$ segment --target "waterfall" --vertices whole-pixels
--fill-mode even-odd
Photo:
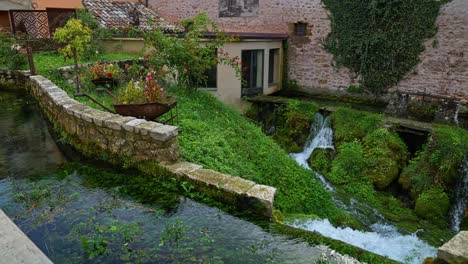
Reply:
[[[435,248],[422,241],[415,234],[401,234],[395,226],[391,224],[374,208],[353,198],[346,201],[337,197],[335,188],[320,174],[312,171],[308,164],[308,160],[315,149],[319,148],[328,149],[334,149],[333,140],[333,132],[329,117],[325,117],[320,114],[316,114],[314,121],[310,129],[310,134],[302,152],[289,154],[301,166],[309,170],[322,182],[324,186],[331,194],[337,206],[352,214],[363,223],[369,225],[372,231],[365,232],[348,228],[335,227],[326,219],[322,219],[298,220],[288,223],[292,226],[306,230],[318,232],[324,236],[343,241],[344,242],[390,258],[404,263],[419,264],[427,257],[432,257],[436,255],[437,251]]]
[[[310,129],[309,135],[302,152],[300,153],[295,153],[289,154],[298,164],[307,169],[312,170],[308,164],[308,160],[312,154],[314,150],[318,148],[327,149],[334,149],[333,142],[333,131],[331,127],[330,117],[325,117],[318,112],[314,117],[314,121]],[[315,176],[320,179],[320,180],[328,191],[334,191],[334,189],[330,183],[319,173],[315,173]]]
[[[450,213],[450,218],[452,229],[457,232],[460,230],[460,225],[462,220],[464,216],[465,210],[467,210],[468,200],[468,156],[465,158],[461,168],[461,176],[459,180],[456,185],[453,195],[453,200],[454,202],[451,208]]]

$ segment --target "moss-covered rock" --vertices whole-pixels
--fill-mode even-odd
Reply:
[[[338,154],[335,158],[332,163],[332,168],[331,172],[327,175],[325,175],[332,183],[340,185],[345,184],[352,182],[361,181],[364,175],[363,172],[366,165],[364,157],[364,153],[362,145],[358,142],[346,142],[341,145],[338,150]]]
[[[393,133],[384,128],[380,128],[369,133],[363,140],[366,163],[366,174],[377,188],[378,189],[382,190],[388,187],[392,182],[398,178],[400,170],[404,165],[408,156],[408,151],[406,146],[396,133]]]
[[[439,187],[436,187],[424,192],[417,198],[415,207],[415,211],[418,216],[430,220],[443,220],[447,214],[450,208],[450,200],[448,195]]]
[[[338,108],[331,116],[334,132],[334,139],[337,147],[344,142],[349,142],[353,141],[357,139],[360,140],[364,138],[368,133],[376,129],[382,125],[382,115],[375,114],[367,112],[355,110],[347,108]]]
[[[308,161],[309,164],[312,170],[319,173],[323,175],[327,175],[331,171],[334,152],[334,150],[329,148],[325,149],[324,149],[318,148],[320,149],[315,149]]]

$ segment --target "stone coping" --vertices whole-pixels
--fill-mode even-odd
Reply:
[[[256,212],[261,214],[269,218],[272,218],[274,205],[274,199],[276,191],[276,188],[269,186],[258,184],[252,181],[211,170],[205,169],[200,165],[188,162],[184,162],[170,163],[164,162],[160,164],[173,173],[184,179],[203,185],[211,189],[220,190],[224,193],[233,195],[240,200],[238,202],[244,203],[245,206],[251,209],[256,209]],[[255,204],[256,201],[260,204]]]
[[[159,141],[166,141],[178,135],[178,129],[174,126],[162,125],[162,124],[132,117],[126,117],[106,112],[92,108],[77,101],[69,97],[68,94],[53,83],[48,79],[39,75],[34,76],[30,76],[31,82],[36,83],[41,86],[43,91],[57,106],[61,108],[69,114],[74,116],[87,122],[93,122],[96,126],[105,127],[115,130],[120,131],[124,129],[128,131],[140,134],[144,136],[148,135],[152,138]]]
[[[35,264],[53,264],[48,258],[9,218],[0,208],[0,263],[18,264],[22,263]]]
[[[215,197],[241,209],[249,210],[272,219],[276,189],[272,187],[258,184],[252,181],[206,169],[199,165],[179,160],[179,156],[177,140],[178,128],[171,126],[132,117],[126,117],[92,108],[69,97],[68,94],[48,79],[40,75],[28,76],[24,73],[24,80],[29,81],[31,92],[39,102],[49,119],[56,123],[77,141],[99,145],[103,153],[122,154],[140,161],[149,160],[157,162],[176,176],[193,183],[202,192],[206,190],[212,194],[211,190],[221,191],[222,195]],[[65,72],[72,68],[72,66],[59,68],[60,71]],[[12,76],[12,81],[18,80]]]

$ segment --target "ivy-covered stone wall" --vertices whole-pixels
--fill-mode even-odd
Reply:
[[[162,16],[176,22],[196,15],[203,12],[219,24],[222,29],[232,32],[289,33],[287,61],[288,77],[292,80],[296,80],[300,90],[312,94],[331,93],[335,94],[344,92],[351,86],[357,85],[359,77],[347,67],[337,68],[335,57],[323,47],[323,42],[332,30],[332,12],[326,4],[329,0],[291,0],[259,1],[259,11],[257,16],[247,17],[219,17],[219,0],[198,1],[194,0],[149,0],[151,6],[158,9]],[[406,94],[425,93],[431,95],[443,96],[467,100],[468,94],[468,28],[468,2],[464,0],[452,0],[442,6],[440,13],[435,22],[436,36],[429,34],[427,40],[422,42],[425,52],[416,54],[416,58],[420,58],[421,63],[416,63],[411,67],[406,67],[397,79],[404,78],[396,84],[390,85],[390,90]],[[294,23],[303,22],[308,24],[307,37],[297,37],[293,35]],[[402,1],[379,1],[396,3]],[[403,36],[403,43],[407,39]]]

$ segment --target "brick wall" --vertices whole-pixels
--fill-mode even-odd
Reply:
[[[176,22],[204,12],[225,30],[233,32],[261,32],[268,33],[287,32],[291,33],[292,24],[299,21],[309,23],[309,36],[301,38],[293,37],[289,40],[288,59],[288,74],[291,79],[297,80],[304,91],[309,93],[338,92],[355,83],[353,76],[347,69],[334,69],[333,64],[333,56],[325,51],[321,46],[321,41],[330,33],[330,21],[326,10],[320,0],[260,0],[259,12],[257,17],[219,18],[218,13],[218,6],[219,0],[149,0],[152,7],[160,12],[162,16]],[[398,86],[393,88],[405,93],[411,93],[426,92],[430,94],[468,99],[468,0],[454,0],[444,6],[437,21],[439,32],[435,38],[426,42],[426,50],[421,56],[422,61],[418,67],[403,80]]]

